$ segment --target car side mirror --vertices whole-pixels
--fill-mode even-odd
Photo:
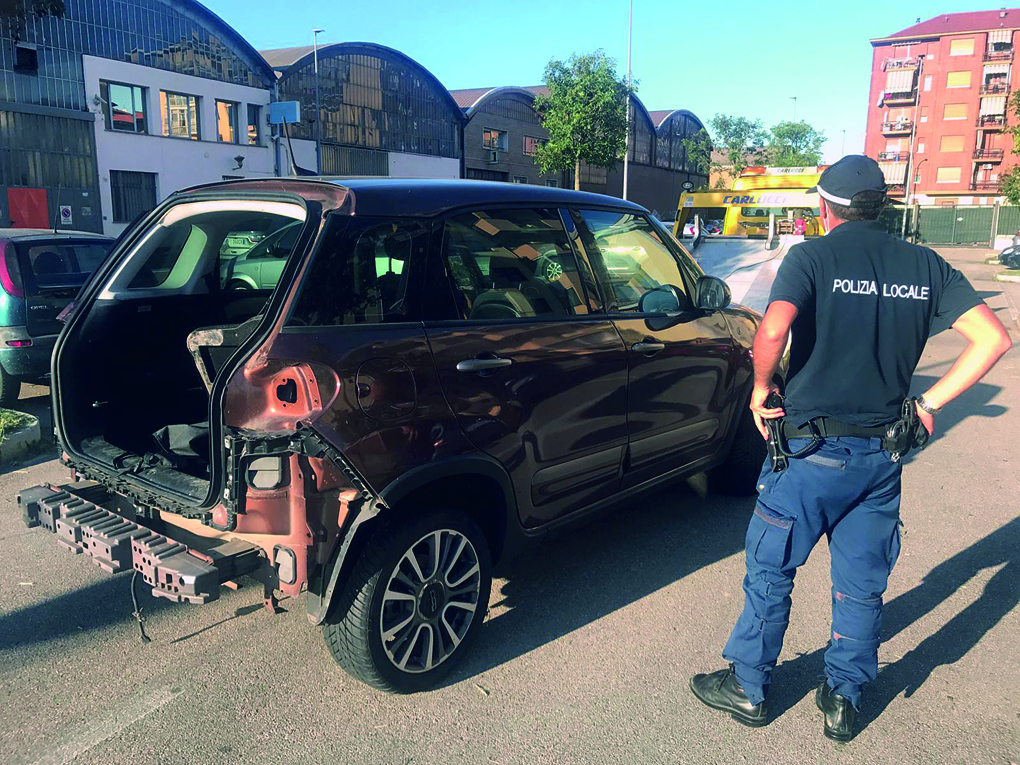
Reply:
[[[720,310],[728,306],[731,301],[731,292],[726,282],[717,277],[705,275],[699,278],[695,291],[695,304],[697,308],[708,311]]]
[[[683,293],[676,287],[672,285],[662,285],[644,293],[639,300],[638,309],[639,313],[654,314],[666,314],[679,312],[685,301]]]

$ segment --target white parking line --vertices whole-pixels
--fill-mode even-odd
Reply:
[[[63,765],[95,746],[112,737],[141,719],[184,693],[184,687],[173,685],[150,690],[136,691],[82,725],[70,726],[63,728],[37,748],[33,746],[19,762],[34,765]]]

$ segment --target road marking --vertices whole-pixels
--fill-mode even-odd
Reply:
[[[141,719],[184,693],[184,687],[175,685],[162,687],[154,690],[141,690],[129,695],[105,711],[81,725],[64,727],[38,749],[33,747],[20,762],[35,765],[63,765],[95,746],[111,738]]]

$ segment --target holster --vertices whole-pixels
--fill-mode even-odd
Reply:
[[[889,425],[885,436],[882,441],[882,446],[890,455],[893,462],[898,462],[913,449],[923,449],[927,445],[930,435],[918,416],[915,398],[908,398],[903,401],[900,419]]]

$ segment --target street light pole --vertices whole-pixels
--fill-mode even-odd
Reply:
[[[846,130],[844,129],[843,128],[842,133],[841,153],[840,155],[841,157],[845,156],[845,138]]]
[[[794,102],[793,122],[796,122],[797,116],[797,103],[798,97],[794,96],[788,98]]]
[[[917,125],[917,116],[919,103],[921,96],[921,89],[920,85],[922,81],[924,54],[918,54],[918,69],[915,87],[915,101],[909,145],[904,188],[904,204],[901,228],[901,239],[906,237],[907,216],[910,203],[912,180],[914,170],[913,163]]]
[[[319,76],[317,50],[317,35],[325,30],[317,28],[313,30],[313,52],[314,68],[315,90],[316,125],[316,171],[318,175],[322,175],[321,150],[321,117],[319,88]]]
[[[628,89],[626,101],[626,117],[627,127],[625,152],[623,174],[623,182],[622,199],[628,200],[629,158],[631,139],[631,101],[630,90],[632,77],[631,70],[631,56],[632,22],[633,0],[630,0],[629,6],[628,23],[628,49],[627,72],[627,85]]]

